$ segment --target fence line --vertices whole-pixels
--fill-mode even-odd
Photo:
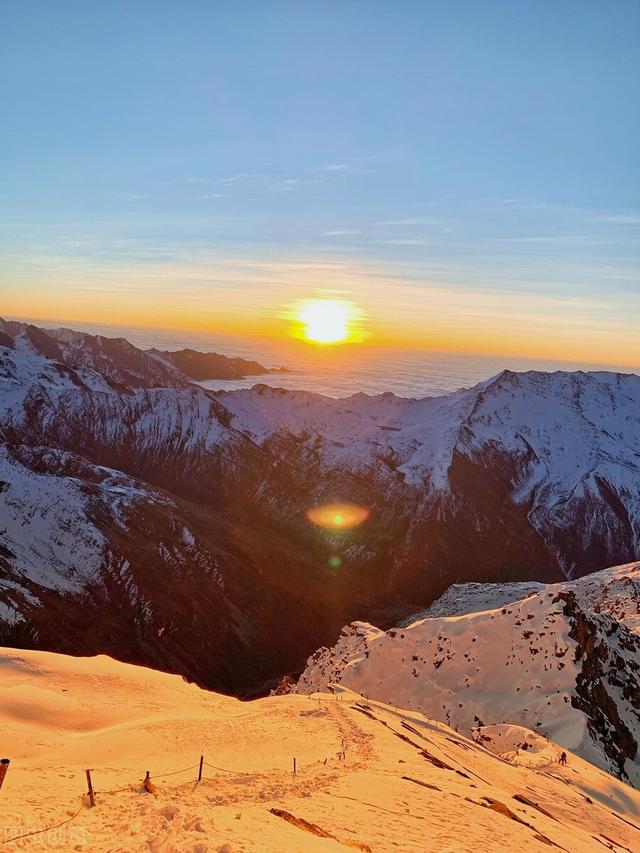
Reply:
[[[22,834],[6,839],[0,837],[0,841],[3,845],[29,837],[37,835],[57,829],[71,822],[76,819],[85,807],[85,799],[88,795],[84,794],[82,803],[76,812],[70,817],[54,825]],[[201,756],[201,761],[194,765],[181,769],[167,772],[153,776],[153,779],[165,779],[179,774],[198,769],[200,774],[201,764],[221,772],[232,773],[238,775],[244,775],[242,771],[219,767],[205,761]],[[143,781],[138,783],[132,783],[122,788],[103,790],[94,788],[92,792],[96,795],[106,795],[115,794],[131,790],[137,787],[144,788]],[[244,773],[248,773],[252,771],[244,771]]]
[[[84,799],[88,794],[84,794],[82,803],[76,812],[70,817],[56,824],[5,839],[0,838],[1,844],[6,844],[57,829],[71,822],[78,817],[85,807]],[[130,791],[136,787],[143,787],[143,782],[138,783],[132,783],[122,788],[105,790],[98,789],[94,789],[94,795],[100,795],[114,794],[126,791]],[[199,764],[198,764],[179,770],[160,774],[153,778],[166,778],[198,768]]]

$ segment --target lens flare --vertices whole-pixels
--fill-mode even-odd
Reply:
[[[340,531],[348,531],[361,525],[369,517],[369,510],[365,507],[356,504],[336,503],[318,506],[311,509],[306,514],[308,519],[317,526],[327,530]]]

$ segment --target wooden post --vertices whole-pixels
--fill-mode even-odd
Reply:
[[[293,774],[295,777],[297,769],[296,762],[296,757],[293,757]]]
[[[6,758],[0,759],[0,789],[1,789],[10,763],[10,759]]]
[[[150,778],[150,771],[147,770],[145,776],[144,782],[143,783],[143,787],[147,792],[151,793],[153,792],[152,790]]]
[[[200,758],[199,767],[198,777],[198,781],[199,783],[202,779],[203,766],[204,758],[201,754]]]
[[[91,807],[95,807],[95,796],[92,784],[91,776],[91,772],[88,768],[86,771],[86,775],[88,790],[88,796]]]

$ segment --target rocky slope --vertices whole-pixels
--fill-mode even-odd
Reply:
[[[173,365],[128,343],[61,330],[54,333],[4,322],[0,340],[0,425],[2,472],[0,490],[1,636],[7,643],[66,651],[107,651],[125,659],[176,670],[208,686],[230,690],[254,690],[287,671],[299,671],[310,651],[333,640],[343,623],[364,617],[386,626],[432,602],[455,581],[551,581],[633,559],[640,554],[640,376],[613,374],[502,374],[473,388],[443,397],[418,400],[360,395],[340,400],[257,385],[252,390],[214,393],[195,385]],[[322,531],[309,523],[305,513],[314,506],[344,500],[368,509],[368,521],[351,533]]]
[[[638,787],[640,779],[640,562],[588,575],[577,581],[534,587],[528,584],[513,585],[507,602],[504,588],[494,591],[500,605],[486,609],[485,604],[496,605],[489,586],[458,587],[456,598],[447,594],[432,610],[441,612],[448,602],[451,616],[431,616],[385,632],[363,622],[346,626],[333,649],[322,648],[310,658],[295,691],[314,692],[338,683],[374,699],[421,711],[465,733],[491,739],[484,726],[514,724],[529,727]],[[474,599],[479,605],[477,612],[472,611]]]

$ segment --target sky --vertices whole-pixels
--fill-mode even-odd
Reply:
[[[184,329],[256,336],[284,334],[288,305],[315,295],[349,299],[361,308],[369,341],[384,345],[499,353],[639,365],[640,271],[640,99],[636,96],[640,75],[640,3],[634,0],[529,3],[517,0],[258,2],[95,2],[11,0],[0,10],[0,78],[3,84],[0,144],[0,314]]]

